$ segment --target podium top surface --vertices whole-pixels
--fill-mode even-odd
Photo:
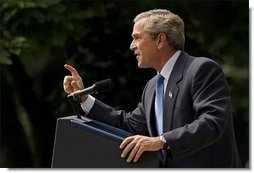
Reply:
[[[75,116],[71,116],[67,117],[59,118],[61,121],[61,119],[70,121],[70,125],[73,127],[80,129],[84,131],[87,131],[94,134],[107,138],[113,140],[117,142],[122,142],[126,137],[130,136],[134,135],[133,134],[129,132],[107,124],[94,120],[90,119],[86,117],[82,117],[82,119],[80,119]]]

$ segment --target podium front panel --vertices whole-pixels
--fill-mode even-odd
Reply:
[[[126,158],[122,159],[120,156],[122,151],[119,147],[121,142],[128,134],[128,133],[114,127],[112,127],[113,131],[118,132],[116,133],[109,130],[110,126],[105,124],[105,129],[103,123],[99,124],[103,126],[103,130],[99,128],[92,123],[88,123],[84,120],[79,119],[74,116],[69,117],[61,118],[58,119],[57,124],[54,147],[52,162],[52,167],[55,168],[154,168],[159,167],[159,160],[157,156],[153,153],[147,152],[143,153],[138,162],[134,163],[127,163]]]

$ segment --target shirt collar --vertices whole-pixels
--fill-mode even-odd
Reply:
[[[166,79],[167,82],[169,78],[175,63],[179,56],[181,52],[181,50],[179,50],[174,53],[174,54],[167,62],[163,67],[160,74]]]

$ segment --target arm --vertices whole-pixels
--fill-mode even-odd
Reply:
[[[116,111],[115,109],[95,99],[91,99],[91,96],[88,100],[88,96],[83,96],[82,99],[82,107],[85,112],[87,116],[92,118],[106,123],[132,132],[138,134],[148,135],[147,127],[146,125],[146,121],[143,109],[143,103],[139,103],[138,106],[133,112],[127,113],[123,110]],[[69,65],[65,64],[65,68],[71,73],[71,76],[65,76],[63,83],[64,91],[68,94],[78,90],[84,89],[84,87],[82,79],[78,73],[75,68]],[[89,103],[88,109],[86,110],[87,107],[83,105],[88,101]]]
[[[189,112],[184,112],[184,115],[194,117],[194,121],[181,127],[165,133],[164,136],[166,140],[170,147],[170,152],[172,159],[186,156],[196,152],[209,146],[215,143],[224,133],[227,123],[228,116],[230,115],[230,98],[227,83],[224,75],[221,69],[217,64],[212,61],[204,61],[198,65],[191,81],[192,84],[190,89],[191,93],[194,114],[189,115]]]
[[[111,125],[131,132],[135,134],[149,135],[148,134],[148,133],[146,121],[143,104],[144,103],[140,102],[135,110],[131,112],[127,112],[124,110],[116,110],[112,107],[96,99],[92,108],[87,116],[89,117],[97,120]]]

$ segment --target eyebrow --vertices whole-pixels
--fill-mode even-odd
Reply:
[[[141,33],[135,33],[131,35],[133,38],[141,35]]]

